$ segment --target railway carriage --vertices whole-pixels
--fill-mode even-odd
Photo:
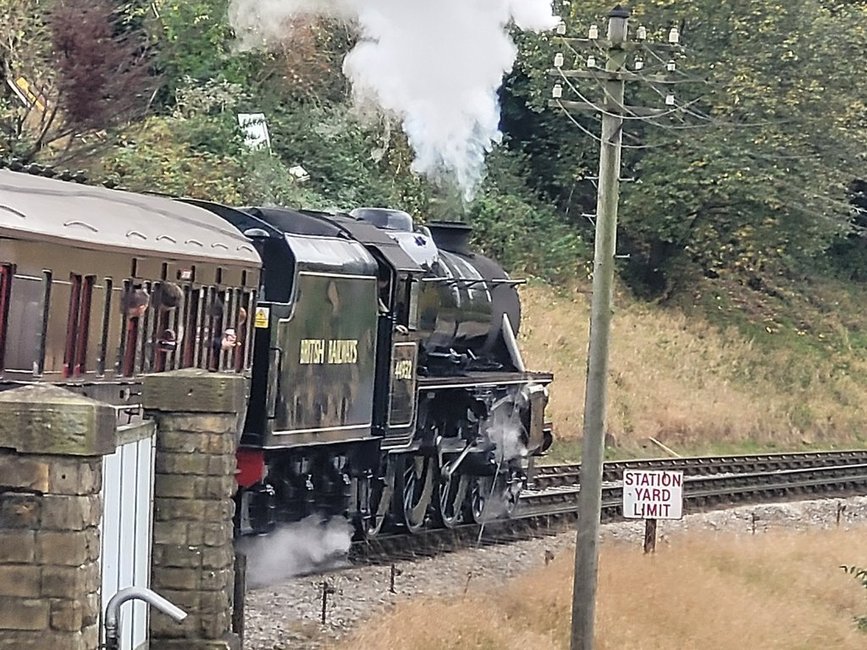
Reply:
[[[61,181],[0,168],[0,390],[35,382],[53,382],[115,406],[120,425],[140,417],[140,377],[144,374],[191,367],[245,372],[251,364],[249,313],[255,308],[261,259],[249,241],[210,212],[163,197],[148,196]]]

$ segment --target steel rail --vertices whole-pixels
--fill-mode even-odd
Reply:
[[[349,557],[354,563],[377,564],[429,556],[478,544],[496,544],[561,532],[565,524],[574,522],[577,512],[577,497],[580,487],[573,486],[525,490],[511,518],[495,520],[484,524],[465,524],[452,529],[428,529],[415,534],[391,534],[354,543]],[[777,502],[796,498],[809,499],[867,494],[867,458],[862,462],[848,462],[852,457],[845,458],[843,464],[826,466],[827,454],[820,454],[812,460],[819,466],[772,469],[739,473],[684,476],[684,513],[688,514],[740,504]],[[603,488],[603,519],[607,521],[622,519],[622,486],[619,481],[609,481]],[[780,454],[789,463],[794,455]]]
[[[724,473],[735,473],[765,471],[776,469],[867,463],[867,450],[842,450],[838,451],[732,455],[607,461],[604,467],[604,481],[619,481],[625,469],[655,470],[682,470],[686,476],[694,476]],[[533,488],[544,488],[562,485],[573,485],[578,483],[580,471],[580,464],[536,465],[533,480]]]

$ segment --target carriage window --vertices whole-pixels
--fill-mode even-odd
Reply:
[[[8,317],[11,289],[11,283],[14,272],[12,265],[2,265],[0,268],[0,369],[5,369],[5,363],[6,337],[8,326]]]
[[[45,270],[43,274],[42,316],[37,349],[37,358],[34,364],[34,375],[40,376],[44,373],[48,325],[49,321],[52,280],[53,275],[51,271]]]
[[[210,320],[210,312],[213,307],[215,290],[212,288],[201,288],[199,295],[199,308],[195,325],[193,330],[193,334],[196,338],[196,350],[194,366],[202,368],[207,368],[209,347],[207,342]]]
[[[95,276],[71,275],[70,306],[68,316],[66,346],[64,358],[64,377],[81,375],[86,369],[86,357],[90,324],[90,314]]]
[[[122,307],[124,314],[124,343],[122,349],[121,374],[128,376],[134,373],[137,351],[137,343],[146,323],[142,323],[142,319],[146,317],[150,301],[149,293],[141,286],[131,286],[126,282],[127,286],[122,303]]]
[[[108,342],[110,327],[112,296],[113,283],[111,279],[105,279],[105,298],[102,319],[102,326],[100,346],[97,365],[97,373],[104,376],[106,369],[106,363]]]
[[[240,289],[236,291],[238,296],[237,301],[238,308],[236,325],[235,326],[237,338],[236,346],[232,359],[232,367],[237,371],[243,371],[246,362],[249,333],[250,307],[250,292],[244,291]]]
[[[178,320],[177,314],[184,299],[184,291],[175,283],[163,282],[159,286],[155,294],[155,313],[154,344],[152,349],[153,361],[153,367],[156,372],[164,371],[169,364],[169,358],[173,360],[178,342],[178,336],[175,330],[175,324]]]
[[[202,337],[206,347],[207,369],[212,370],[219,369],[225,346],[223,340],[224,326],[226,310],[227,293],[219,292],[214,288],[210,288],[211,298],[208,315],[207,335]]]
[[[182,352],[181,367],[193,367],[195,364],[195,359],[197,324],[200,298],[200,294],[199,290],[188,287],[185,290],[185,307],[184,330],[182,341]]]

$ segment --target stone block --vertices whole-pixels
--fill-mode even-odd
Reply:
[[[231,594],[228,590],[219,591],[203,592],[200,597],[200,611],[204,616],[218,611],[228,611],[230,607],[230,598]]]
[[[232,455],[211,455],[203,457],[208,459],[207,474],[214,476],[230,476],[234,477],[237,465],[236,458]]]
[[[163,431],[189,435],[200,435],[205,439],[200,441],[200,448],[204,449],[209,443],[210,435],[228,435],[233,441],[238,428],[238,419],[236,413],[205,413],[189,414],[160,412],[160,425]]]
[[[200,498],[218,500],[231,499],[235,493],[237,485],[234,475],[224,475],[220,476],[211,476],[204,478],[200,478],[196,480],[196,497]]]
[[[200,546],[184,545],[162,545],[158,548],[154,548],[153,559],[153,566],[161,570],[166,567],[179,568],[187,568],[200,567],[202,563],[202,550]]]
[[[171,568],[161,567],[159,570],[154,572],[153,579],[154,590],[168,589],[194,591],[200,588],[201,577],[199,569],[195,568]]]
[[[170,598],[171,602],[175,603],[190,614],[183,621],[177,622],[157,610],[152,609],[150,618],[151,648],[164,648],[164,639],[180,639],[191,640],[196,638],[199,627],[198,617],[193,613],[189,612],[193,611],[178,604],[176,600]]]
[[[59,631],[78,632],[82,630],[83,624],[82,607],[80,603],[72,600],[62,599],[50,599],[50,623],[52,628]]]
[[[157,474],[182,475],[196,475],[201,476],[208,475],[210,456],[196,453],[181,453],[163,452],[157,454],[155,465]]]
[[[30,457],[7,451],[0,451],[0,478],[4,487],[28,490],[36,492],[47,492],[49,488],[48,478],[49,474],[49,463],[43,457]]]
[[[226,610],[209,614],[200,618],[200,628],[203,639],[219,639],[229,632],[231,625],[230,613]]]
[[[58,458],[52,462],[49,468],[49,492],[55,495],[96,495],[101,491],[102,475],[102,463],[101,459],[78,460],[65,458]]]
[[[154,496],[158,498],[164,497],[171,498],[192,498],[201,497],[200,493],[205,491],[198,485],[204,482],[203,478],[192,475],[164,474],[157,474],[155,478],[154,491]]]
[[[41,523],[44,530],[57,530],[78,531],[97,526],[101,517],[101,505],[100,498],[94,495],[82,496],[65,496],[47,495],[43,498]]]
[[[191,617],[195,616],[200,608],[200,594],[196,591],[190,591],[163,589],[160,594],[171,602],[182,609]],[[166,620],[172,620],[166,616]]]
[[[95,650],[98,646],[98,642],[89,644],[86,637],[80,633],[76,633],[49,631],[22,631],[6,632],[0,631],[0,650]]]
[[[100,631],[99,624],[95,623],[85,627],[82,633],[82,638],[85,648],[90,649],[99,647]]]
[[[213,569],[222,569],[233,565],[234,561],[234,553],[231,546],[225,546],[223,547],[205,547],[201,550],[202,564],[202,568]]]
[[[209,521],[208,514],[213,514],[213,510],[208,507],[214,502],[199,499],[165,498],[155,499],[154,513],[155,521]],[[219,514],[219,508],[216,512]]]
[[[143,403],[146,410],[176,413],[237,413],[242,410],[246,396],[246,380],[242,375],[234,374],[212,373],[199,369],[185,369],[164,373],[160,373],[146,376],[143,381]]]
[[[0,529],[35,529],[40,526],[42,497],[35,494],[12,492],[0,492]]]
[[[203,544],[207,546],[219,546],[231,544],[233,539],[233,530],[230,522],[217,522],[215,523],[206,524],[202,527],[203,537]]]
[[[72,594],[80,594],[95,593],[100,583],[100,569],[98,564],[92,562],[77,566],[43,566],[42,573],[41,593],[42,597],[68,598]]]
[[[158,452],[191,453],[195,453],[205,451],[208,446],[208,435],[204,433],[189,433],[183,430],[175,430],[168,428],[170,416],[161,416],[161,426],[158,430],[156,441],[156,448]],[[197,421],[200,418],[189,418]]]
[[[208,570],[206,569],[202,571],[199,582],[200,588],[204,591],[219,591],[224,600],[228,601],[228,596],[225,592],[232,579],[233,570],[228,569],[218,569]]]
[[[187,537],[187,522],[167,521],[155,521],[153,525],[153,542],[155,546],[162,545],[181,545],[196,542],[191,542]]]
[[[82,611],[82,622],[84,626],[89,626],[98,623],[100,619],[101,601],[99,594],[96,592],[88,593],[84,600]]]
[[[205,448],[207,453],[221,455],[234,455],[237,448],[237,440],[234,430],[230,429],[227,433],[213,433],[207,436],[207,444]],[[232,422],[229,427],[234,427],[236,423]]]
[[[46,630],[49,625],[49,603],[45,600],[26,599],[10,597],[0,597],[0,630]]]
[[[96,650],[100,648],[99,641],[99,628],[94,625],[82,631],[69,632],[53,630],[41,631],[24,631],[6,632],[0,631],[0,650]]]
[[[35,557],[35,531],[31,530],[0,530],[0,564],[15,563],[28,563],[33,561]]]
[[[41,591],[41,568],[37,565],[0,565],[0,596],[14,596],[26,598],[39,598]]]
[[[40,533],[37,537],[37,559],[40,563],[62,566],[79,566],[98,557],[99,549],[98,531],[93,529],[84,531],[68,532],[49,531]]]
[[[0,397],[0,447],[10,448],[22,453],[92,456],[101,456],[114,451],[116,417],[113,409],[107,405],[49,384],[36,384],[1,392]]]

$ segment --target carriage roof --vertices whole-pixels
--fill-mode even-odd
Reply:
[[[236,230],[215,214],[190,204],[159,196],[145,195],[93,186],[83,185],[0,169],[0,233],[6,236],[29,235],[33,238],[63,240],[84,248],[147,252],[173,258],[207,258],[259,266],[260,258],[252,245]]]

